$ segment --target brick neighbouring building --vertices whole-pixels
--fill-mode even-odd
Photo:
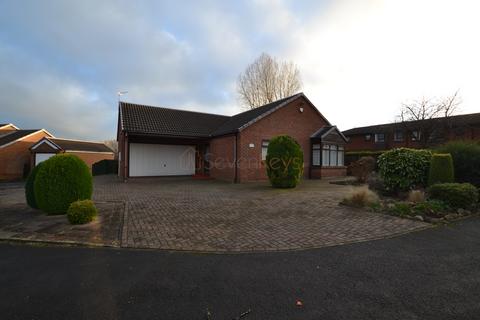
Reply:
[[[0,124],[0,180],[18,180],[27,175],[30,169],[30,162],[31,156],[29,148],[39,140],[45,137],[52,137],[52,135],[47,131],[43,129],[22,130],[12,124]]]
[[[452,116],[448,118],[437,118],[423,121],[429,121],[429,135],[428,139],[423,135],[422,128],[426,126],[418,121],[401,122],[354,128],[343,132],[343,133],[349,140],[346,146],[346,151],[363,151],[386,150],[401,147],[418,148],[434,146],[455,140],[471,140],[480,141],[480,113]]]
[[[236,182],[263,180],[267,179],[264,161],[269,140],[278,135],[285,134],[294,138],[300,145],[304,153],[304,178],[319,178],[346,175],[346,169],[343,165],[345,138],[340,131],[325,118],[303,93],[300,93],[230,117],[226,116],[141,105],[124,102],[119,102],[119,112],[117,134],[119,145],[119,175],[124,178],[152,176],[203,175],[222,180]]]
[[[36,143],[30,148],[31,154],[31,163],[32,167],[56,154],[63,153],[76,155],[86,163],[88,167],[92,170],[92,165],[102,160],[114,160],[115,156],[114,152],[103,143],[99,142],[86,141],[60,138],[44,137]]]
[[[93,163],[106,159],[114,159],[114,152],[102,143],[55,138],[53,135],[44,129],[20,129],[12,124],[0,124],[0,180],[18,180],[26,176],[33,167],[39,162],[45,160],[58,153],[69,153],[77,155],[80,158],[91,168]]]

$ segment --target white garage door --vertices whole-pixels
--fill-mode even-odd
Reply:
[[[55,153],[35,153],[35,166],[44,161],[55,155]]]
[[[195,146],[174,145],[148,144],[130,143],[129,173],[130,177],[153,176],[192,175],[195,173]]]

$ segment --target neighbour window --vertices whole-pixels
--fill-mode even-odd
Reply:
[[[262,143],[262,147],[261,154],[262,160],[266,160],[267,153],[269,141],[267,140],[263,140]]]
[[[321,145],[319,144],[313,144],[312,149],[312,165],[315,166],[320,166],[320,155]]]
[[[412,131],[412,141],[419,141],[421,138],[421,132],[419,131]]]
[[[377,143],[381,143],[385,142],[385,134],[383,133],[377,133],[379,134],[375,134],[375,142]]]
[[[404,141],[404,132],[399,130],[394,132],[394,141],[399,142]]]
[[[328,167],[329,166],[343,166],[344,164],[344,146],[330,145],[324,144],[322,150],[322,166]]]
[[[371,139],[371,134],[366,134],[365,136],[365,140],[368,141],[372,140]]]

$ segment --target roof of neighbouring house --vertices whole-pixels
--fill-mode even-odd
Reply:
[[[42,129],[31,129],[29,130],[20,130],[10,131],[9,133],[0,136],[0,146],[3,146],[10,143],[29,135],[39,131]]]
[[[432,118],[434,119],[402,122],[398,122],[367,126],[354,128],[342,132],[345,136],[364,134],[380,133],[385,131],[394,129],[398,128],[402,128],[406,125],[414,127],[416,123],[423,121],[441,121],[446,118]],[[480,113],[474,113],[470,114],[458,115],[449,117],[450,123],[454,126],[463,126],[480,125]]]
[[[94,152],[103,152],[114,153],[111,149],[102,142],[97,142],[77,140],[58,138],[54,138],[46,137],[41,140],[34,145],[31,149],[35,149],[38,146],[45,141],[49,141],[53,144],[60,149],[65,151]]]
[[[149,106],[123,102],[119,103],[121,129],[130,133],[193,137],[207,137],[224,135],[236,132],[273,112],[284,105],[300,97],[305,97],[303,93],[299,93],[253,109],[232,116],[228,116],[166,108]]]

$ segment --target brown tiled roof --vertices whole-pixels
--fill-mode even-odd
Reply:
[[[410,127],[414,128],[416,123],[418,123],[421,121],[409,121],[405,123],[399,122],[383,124],[361,127],[350,129],[342,132],[344,135],[349,136],[354,135],[367,134],[380,133],[397,129],[398,128],[404,128],[405,124],[406,124]],[[459,127],[464,126],[480,126],[480,113],[473,113],[471,114],[457,115],[449,118],[449,120],[453,126]],[[445,118],[435,118],[428,120],[423,121],[441,121]]]
[[[122,129],[130,133],[149,134],[169,136],[196,137],[206,137],[217,136],[232,133],[268,114],[289,100],[305,95],[300,93],[259,107],[233,116],[227,116],[174,109],[165,108],[141,105],[124,102],[120,102],[119,106],[120,112],[120,118]]]
[[[0,136],[0,146],[2,146],[9,143],[33,133],[34,133],[41,130],[39,129],[32,129],[28,130],[21,130],[11,131],[10,133]]]
[[[288,100],[296,98],[296,97],[304,94],[300,93],[295,95],[281,99],[265,105],[240,113],[229,118],[229,120],[224,123],[214,131],[212,132],[212,136],[222,135],[235,132],[252,121],[269,113],[274,110]]]
[[[75,140],[56,138],[48,138],[46,139],[52,142],[63,150],[68,151],[75,151],[98,152],[114,152],[103,143],[99,142],[94,142]]]
[[[147,134],[174,136],[197,137],[208,137],[210,133],[230,118],[227,116],[173,109],[158,107],[142,105],[124,102],[120,102],[120,117],[122,129],[130,133]]]

